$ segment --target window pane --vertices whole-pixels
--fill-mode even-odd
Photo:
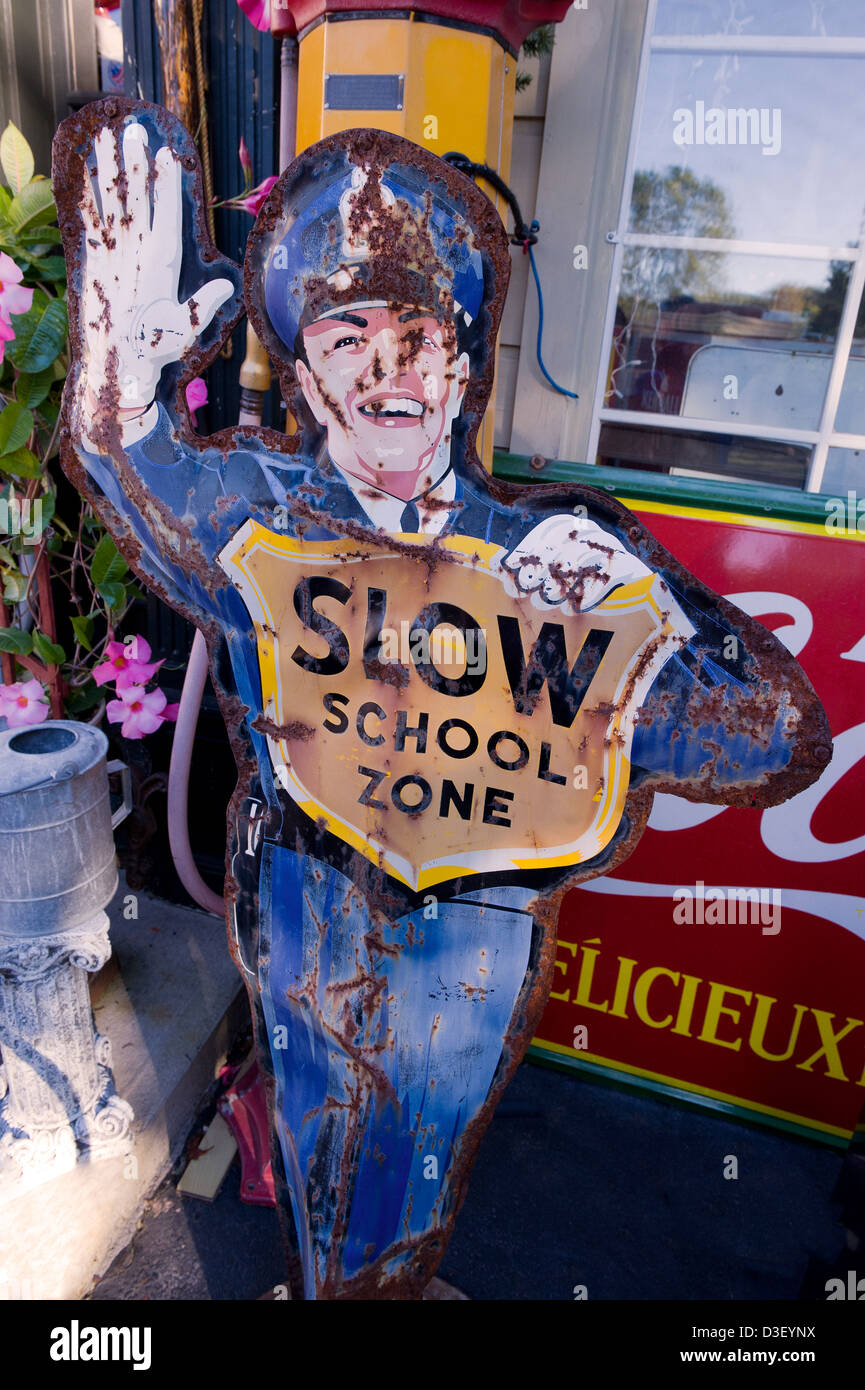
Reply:
[[[830,448],[828,452],[827,463],[820,489],[822,493],[845,498],[848,490],[854,490],[860,499],[865,493],[865,450]],[[852,514],[855,516],[855,505]]]
[[[664,429],[662,423],[657,427],[638,427],[610,422],[601,427],[598,462],[610,466],[637,467],[657,472],[685,473],[708,478],[737,479],[802,489],[806,481],[811,450],[807,447],[749,438]]]
[[[656,35],[705,35],[709,34],[795,36],[865,36],[865,7],[860,0],[659,0],[655,28]]]
[[[857,244],[864,202],[862,180],[852,172],[865,166],[865,59],[671,54],[654,54],[650,63],[646,100],[638,143],[630,226],[633,231],[842,246]]]
[[[847,366],[834,426],[837,432],[846,433],[865,434],[865,298],[862,299],[855,327],[850,356]],[[850,268],[834,266],[833,271],[837,283],[836,292],[839,298],[846,289]]]
[[[632,247],[625,250],[606,403],[611,408],[804,429],[818,428],[842,303],[829,263]]]

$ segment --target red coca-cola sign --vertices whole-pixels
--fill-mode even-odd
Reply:
[[[669,795],[657,796],[646,833],[629,859],[615,872],[571,891],[561,911],[555,985],[535,1045],[587,1068],[674,1092],[842,1143],[861,1122],[865,1100],[865,676],[865,536],[820,525],[631,502],[647,526],[698,576],[775,632],[804,666],[831,719],[834,758],[817,783],[790,801],[763,811],[697,805]]]

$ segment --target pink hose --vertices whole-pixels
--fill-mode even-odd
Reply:
[[[208,672],[206,647],[201,633],[196,631],[183,684],[170,761],[168,791],[168,828],[172,857],[180,880],[192,898],[207,911],[221,917],[225,915],[225,900],[213,892],[202,879],[194,863],[188,835],[188,787],[193,744],[199,711]],[[279,155],[280,169],[284,169],[294,156],[296,144],[297,66],[297,40],[283,39],[281,51],[281,83]]]
[[[193,860],[188,831],[188,788],[193,743],[202,696],[208,673],[207,651],[202,634],[196,631],[190,654],[180,700],[170,760],[168,790],[168,830],[172,856],[178,876],[188,893],[202,908],[220,917],[225,915],[224,899],[212,891],[200,876]]]

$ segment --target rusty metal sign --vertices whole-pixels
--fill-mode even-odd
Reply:
[[[53,172],[68,265],[73,362],[64,402],[64,469],[97,509],[141,579],[202,629],[240,776],[228,815],[228,923],[230,946],[248,987],[272,1119],[274,1172],[297,1298],[418,1298],[445,1251],[481,1136],[535,1029],[550,989],[558,905],[565,888],[617,865],[635,845],[658,789],[739,806],[776,804],[816,779],[832,753],[826,717],[802,670],[772,635],[688,574],[623,505],[593,489],[496,485],[478,464],[474,443],[492,383],[494,345],[509,275],[508,241],[493,206],[468,178],[404,139],[372,130],[345,131],[305,151],[282,176],[259,214],[241,271],[215,250],[205,231],[199,170],[189,133],[161,108],[112,99],[91,105],[59,127]],[[183,388],[215,355],[244,308],[277,367],[297,432],[238,426],[204,439],[192,431]]]
[[[615,835],[628,789],[626,763],[638,704],[680,637],[694,631],[681,614],[663,613],[657,575],[618,586],[589,612],[575,611],[567,623],[551,621],[551,606],[532,608],[496,568],[502,547],[460,536],[441,538],[442,563],[432,588],[427,565],[405,552],[426,543],[422,536],[404,541],[402,551],[346,540],[318,544],[280,537],[249,521],[219,557],[255,621],[265,706],[274,728],[268,739],[270,757],[282,785],[312,819],[323,818],[333,833],[415,892],[477,873],[558,866],[595,859]],[[529,653],[548,647],[550,671],[578,666],[569,691],[533,702],[524,690]],[[318,641],[333,639],[324,656],[310,654],[308,613],[294,598],[315,593],[329,598],[339,617]],[[307,726],[291,729],[290,708],[317,711],[314,739]],[[639,680],[629,678],[639,659],[645,659]],[[370,658],[370,633],[379,648]]]

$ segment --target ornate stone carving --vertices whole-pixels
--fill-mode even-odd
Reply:
[[[0,1093],[0,1199],[71,1168],[79,1161],[91,1161],[127,1152],[133,1143],[131,1107],[117,1096],[112,1073],[110,1040],[94,1031],[87,978],[109,958],[108,918],[102,911],[79,929],[23,940],[0,934],[0,1044],[3,1060]]]
[[[75,967],[93,973],[107,961],[111,953],[108,937],[108,917],[101,913],[104,923],[80,932],[68,932],[32,939],[22,940],[0,932],[0,974],[14,984],[38,980],[67,961]]]

